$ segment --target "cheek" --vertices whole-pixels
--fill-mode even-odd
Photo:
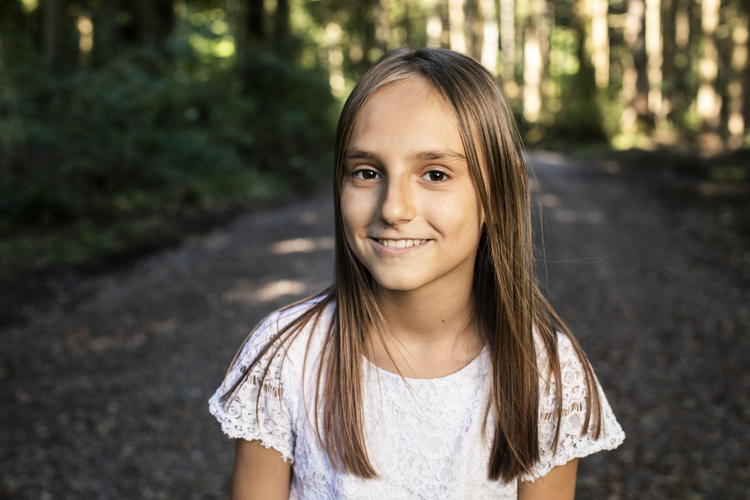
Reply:
[[[432,204],[431,209],[435,221],[441,225],[447,230],[454,231],[463,235],[470,235],[477,232],[484,222],[484,214],[478,199],[470,193],[454,197],[450,200],[437,200],[437,202]]]
[[[346,238],[351,248],[355,248],[356,244],[354,237],[359,234],[366,220],[366,216],[362,200],[358,200],[356,194],[349,189],[342,190],[340,201],[340,209],[343,227]]]

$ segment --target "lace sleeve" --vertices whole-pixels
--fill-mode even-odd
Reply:
[[[270,317],[251,335],[235,361],[223,383],[216,391],[209,401],[209,410],[220,422],[223,432],[231,438],[242,438],[248,440],[259,440],[265,448],[272,448],[280,452],[284,460],[294,460],[294,436],[293,425],[295,412],[293,405],[295,398],[288,392],[296,384],[285,383],[289,378],[293,366],[289,359],[284,359],[283,347],[276,356],[272,356],[275,346],[256,364],[246,380],[227,403],[222,403],[220,398],[239,379],[246,368],[278,330],[278,313]],[[267,365],[268,371],[261,387],[260,380]]]
[[[557,405],[556,382],[553,376],[549,386],[544,379],[540,383],[539,427],[540,459],[531,474],[520,478],[525,481],[532,481],[545,475],[554,467],[563,465],[573,459],[584,457],[602,450],[610,450],[617,447],[623,442],[625,435],[614,415],[597,380],[596,387],[599,393],[602,410],[602,424],[601,433],[598,439],[593,439],[592,434],[582,434],[586,408],[586,388],[583,368],[568,337],[558,332],[558,352],[561,370],[562,390],[562,416],[557,448],[552,448],[557,423],[556,412]],[[547,361],[543,352],[540,356],[540,367],[544,367]]]

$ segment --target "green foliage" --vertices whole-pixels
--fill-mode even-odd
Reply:
[[[589,64],[582,64],[574,74],[560,74],[560,94],[559,101],[566,104],[555,113],[553,123],[542,127],[543,136],[547,138],[547,142],[578,143],[588,143],[607,142],[608,139],[604,130],[602,112],[597,101],[597,88],[595,83],[593,67]]]
[[[252,55],[252,71],[243,78],[234,71],[203,71],[200,61],[172,60],[156,50],[138,49],[128,53],[97,70],[75,72],[67,77],[53,77],[32,62],[6,69],[5,76],[14,92],[0,95],[0,121],[15,124],[11,142],[1,143],[0,162],[0,267],[13,266],[42,268],[125,252],[150,243],[162,233],[168,240],[184,221],[243,208],[258,200],[269,200],[294,191],[309,190],[328,182],[335,102],[330,93],[325,76],[313,70],[304,70],[263,50]]]

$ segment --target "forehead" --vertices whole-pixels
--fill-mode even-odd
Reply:
[[[440,147],[453,149],[458,153],[465,152],[455,112],[442,96],[426,79],[419,77],[411,77],[407,79],[385,85],[372,94],[359,111],[350,135],[349,148],[373,147],[377,146],[386,147],[419,149]]]

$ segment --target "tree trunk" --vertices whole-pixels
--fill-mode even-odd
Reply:
[[[716,82],[718,74],[719,60],[719,55],[715,37],[715,31],[718,25],[719,17],[720,0],[702,0],[701,13],[702,48],[699,66],[700,80],[701,82],[697,98],[697,111],[702,123],[704,130],[716,130],[719,124],[720,111],[722,103],[720,94],[716,91]]]
[[[51,71],[57,73],[61,72],[68,68],[69,64],[68,49],[66,42],[69,27],[65,17],[65,10],[67,2],[64,0],[44,0],[41,2],[42,14],[42,51],[46,67]]]
[[[526,20],[527,25],[525,30],[524,43],[524,85],[523,89],[524,117],[530,122],[536,122],[540,120],[542,105],[542,87],[545,53],[548,46],[549,28],[546,18],[546,11],[547,5],[545,0],[529,0],[528,5],[528,16]]]
[[[481,3],[483,22],[483,42],[481,62],[491,73],[496,74],[499,43],[499,33],[495,0],[482,0]]]
[[[358,78],[367,71],[373,62],[371,57],[372,49],[376,47],[375,32],[375,27],[370,15],[373,0],[354,0],[353,5],[353,13],[355,30],[361,36],[362,44],[362,58],[356,66],[356,76]]]
[[[610,57],[609,48],[608,11],[609,5],[607,0],[591,0],[591,17],[592,21],[591,30],[592,52],[592,62],[595,69],[595,76],[597,87],[605,89],[609,86],[609,61]]]
[[[120,42],[119,31],[116,21],[116,16],[119,10],[120,5],[118,0],[101,0],[98,8],[93,12],[94,34],[94,38],[92,60],[93,65],[100,67],[108,63],[117,53]]]
[[[539,120],[541,108],[541,84],[542,64],[541,53],[537,36],[537,30],[530,22],[525,31],[524,54],[523,108],[524,118],[531,123],[537,122]]]
[[[465,32],[467,40],[467,54],[477,60],[482,60],[483,38],[483,24],[481,21],[481,14],[479,9],[478,0],[466,0],[464,12],[465,14]]]
[[[667,80],[671,85],[673,90],[670,97],[670,117],[673,123],[680,125],[684,124],[684,116],[694,99],[695,89],[689,82],[689,76],[692,71],[692,53],[690,49],[692,8],[693,8],[693,0],[672,0],[674,7],[674,44],[673,48],[670,43],[665,44],[665,75],[671,70],[671,77]]]
[[[732,77],[729,87],[729,111],[727,128],[730,135],[729,146],[733,148],[738,148],[742,146],[744,132],[747,123],[743,112],[743,102],[746,98],[748,74],[748,55],[749,27],[748,13],[742,12],[732,34],[733,48],[731,62]]]
[[[621,94],[621,99],[625,105],[621,120],[621,127],[624,133],[636,133],[639,121],[649,122],[648,101],[647,95],[648,89],[644,36],[644,22],[645,6],[643,0],[629,0],[623,35],[627,50],[622,62],[623,66],[623,82]]]
[[[246,45],[251,48],[259,47],[265,40],[265,13],[263,0],[245,0],[246,8],[245,24],[246,34]]]
[[[289,5],[289,0],[277,0],[277,6],[274,15],[274,38],[277,43],[281,43],[286,41],[289,39],[290,31],[290,27],[289,18],[290,14]]]
[[[676,44],[675,27],[675,19],[676,9],[675,0],[662,0],[662,12],[663,16],[662,21],[662,58],[663,62],[662,67],[663,90],[662,101],[662,115],[665,119],[673,108],[674,84],[676,78],[675,71]]]
[[[655,117],[657,127],[663,127],[663,120],[664,116],[662,104],[662,47],[661,4],[660,0],[646,0],[645,29],[645,41],[647,57],[648,99],[648,106],[649,110]]]
[[[450,49],[465,54],[467,51],[467,47],[465,33],[465,29],[464,0],[449,0],[449,19],[450,41]]]
[[[440,39],[440,47],[448,49],[451,47],[450,10],[450,0],[438,0],[440,7],[440,18],[443,31],[441,32]]]
[[[158,47],[163,48],[174,28],[175,20],[173,0],[159,0],[151,2],[151,16],[152,22],[151,26],[152,34],[151,39]]]
[[[22,11],[20,2],[16,0],[0,0],[0,67],[7,62],[7,58],[25,57],[24,46],[29,36],[25,31],[27,23],[28,15]]]
[[[502,55],[502,74],[504,82],[509,94],[514,94],[516,86],[515,77],[515,60],[516,56],[515,37],[515,4],[514,0],[500,0],[501,16],[500,27],[500,31]]]
[[[444,29],[441,13],[440,5],[436,3],[428,17],[427,26],[427,46],[436,48],[441,47],[441,40]]]

